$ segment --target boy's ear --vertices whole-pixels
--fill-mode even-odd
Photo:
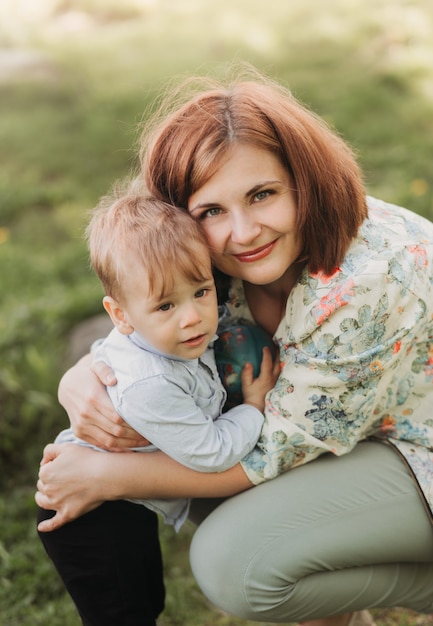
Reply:
[[[105,309],[110,317],[113,323],[121,334],[131,334],[134,330],[133,326],[128,321],[124,310],[118,301],[109,296],[105,296],[103,299],[103,305]]]

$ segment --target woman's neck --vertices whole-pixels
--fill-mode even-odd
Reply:
[[[244,290],[249,308],[256,322],[271,334],[274,334],[279,324],[285,313],[287,300],[302,270],[304,264],[299,264],[290,267],[283,277],[273,283],[264,285],[260,285],[244,282]]]

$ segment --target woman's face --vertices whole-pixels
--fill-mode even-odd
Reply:
[[[302,251],[302,242],[296,230],[296,196],[290,176],[277,157],[267,150],[240,144],[234,147],[229,157],[211,178],[189,198],[188,211],[201,223],[210,246],[213,261],[217,268],[229,275],[257,285],[271,285],[284,280],[287,273]]]

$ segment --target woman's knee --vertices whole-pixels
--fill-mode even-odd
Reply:
[[[191,546],[191,565],[198,582],[206,596],[217,606],[228,612],[244,619],[279,623],[298,622],[324,617],[347,611],[355,611],[366,608],[404,606],[419,612],[429,613],[433,611],[433,595],[431,584],[433,573],[433,563],[402,563],[370,565],[358,567],[348,567],[333,571],[318,563],[314,553],[305,554],[268,536],[268,543],[253,551],[239,549],[231,540],[226,544],[221,541],[221,535],[212,533],[211,525],[206,528],[206,522],[197,531]],[[239,538],[242,533],[238,527],[234,535]]]
[[[276,616],[276,607],[285,602],[296,582],[296,577],[286,573],[291,570],[290,559],[284,559],[285,570],[284,575],[276,562],[275,554],[279,552],[280,537],[276,536],[265,539],[265,529],[251,518],[240,516],[238,507],[248,506],[247,499],[238,497],[221,506],[203,522],[196,532],[191,543],[190,556],[192,571],[203,592],[214,604],[227,611],[244,619],[265,619]],[[286,542],[286,552],[291,542],[289,537]],[[297,563],[293,562],[294,570]]]

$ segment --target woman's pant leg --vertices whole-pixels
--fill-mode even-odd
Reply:
[[[124,501],[105,503],[96,509],[55,531],[39,534],[41,540],[79,611],[84,626],[155,626],[157,617],[164,607],[164,590],[162,560],[158,532],[158,520],[156,514],[143,506]],[[38,521],[53,516],[53,512],[39,509]]]
[[[393,449],[381,443],[365,442],[343,458],[327,455],[226,501],[205,519],[195,534],[191,549],[191,564],[198,583],[212,602],[231,613],[247,619],[279,623],[301,621],[372,607],[402,606],[422,612],[433,612],[433,528],[413,480],[401,459]]]

